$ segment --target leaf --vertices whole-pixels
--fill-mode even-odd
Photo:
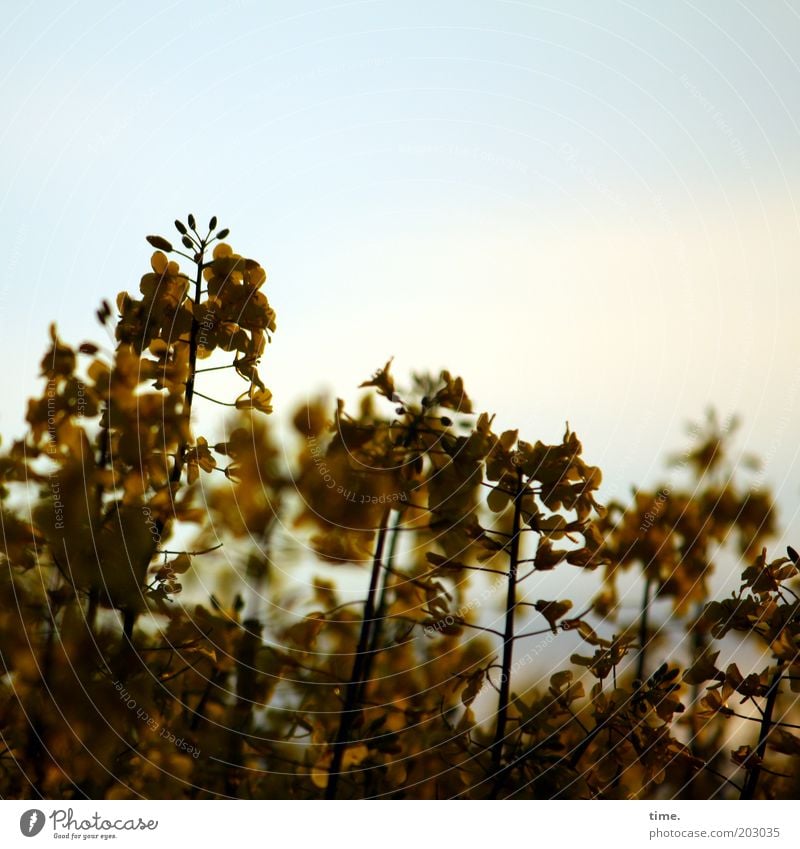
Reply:
[[[706,694],[700,701],[697,713],[698,718],[710,719],[718,713],[727,716],[731,715],[732,711],[727,705],[727,689],[723,687],[723,690],[714,689],[708,690]]]
[[[283,639],[291,645],[302,651],[312,651],[317,637],[324,624],[324,614],[320,613],[312,613],[290,627],[283,632]]]
[[[512,499],[510,495],[501,488],[492,488],[487,497],[487,504],[490,510],[495,513],[499,513],[507,508]]]
[[[770,568],[766,561],[766,548],[763,548],[760,554],[758,555],[754,564],[746,568],[742,573],[742,580],[744,585],[750,587],[752,591],[759,594],[773,592],[778,589],[778,584],[774,577]]]
[[[484,682],[485,674],[485,669],[480,669],[468,676],[466,685],[461,693],[461,702],[464,707],[469,708],[481,690]]]
[[[586,548],[569,551],[566,557],[566,561],[571,565],[592,570],[596,568],[600,565],[600,559],[596,557],[596,552]]]
[[[237,409],[243,410],[254,409],[266,414],[272,413],[273,409],[271,404],[272,394],[268,389],[258,389],[254,391],[252,389],[247,391],[237,398],[235,405]]]
[[[800,738],[781,728],[773,727],[768,738],[768,744],[770,748],[782,754],[793,756],[800,755]]]
[[[175,574],[182,574],[189,570],[192,564],[191,557],[186,553],[182,553],[173,560],[166,564]]]
[[[382,369],[378,369],[369,380],[362,382],[358,388],[371,387],[375,387],[379,394],[392,401],[396,400],[394,380],[390,373],[390,370],[393,358],[390,358]]]
[[[534,560],[534,566],[536,570],[543,571],[551,570],[567,556],[568,552],[565,550],[559,550],[553,549],[551,544],[548,540],[544,538],[540,540]]]
[[[550,686],[558,693],[571,683],[574,676],[572,670],[565,670],[553,674],[550,679]]]
[[[449,371],[443,370],[440,374],[440,379],[446,385],[437,391],[432,401],[432,406],[441,406],[457,412],[469,413],[472,412],[471,402],[464,390],[463,381],[461,377],[452,377]]]
[[[710,679],[716,679],[719,672],[715,665],[716,660],[719,655],[720,651],[712,652],[707,647],[696,660],[692,666],[684,673],[683,678],[684,682],[691,685],[698,685]]]
[[[565,670],[553,674],[550,679],[550,693],[559,699],[562,704],[564,703],[568,704],[584,696],[584,689],[581,682],[573,683],[574,673],[570,670]]]
[[[751,746],[747,745],[742,745],[731,752],[731,758],[734,763],[740,766],[744,766],[748,769],[761,764],[762,760],[755,755]]]
[[[539,600],[534,605],[535,609],[545,617],[549,624],[553,633],[557,634],[557,622],[572,608],[573,604],[571,600],[557,601],[551,601]]]
[[[575,626],[581,636],[584,640],[592,645],[599,645],[601,641],[597,634],[591,626],[583,620],[578,620]]]
[[[533,530],[547,537],[554,539],[559,539],[563,537],[567,523],[565,518],[560,515],[556,514],[550,516],[544,517],[537,515],[532,517],[530,525]]]

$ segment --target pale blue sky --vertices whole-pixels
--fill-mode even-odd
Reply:
[[[800,472],[795,441],[800,430],[798,192],[800,177],[800,6],[786,2],[358,2],[215,2],[187,3],[42,2],[16,5],[3,19],[0,217],[5,256],[0,283],[4,319],[1,433],[17,433],[53,316],[69,341],[99,337],[92,315],[100,299],[136,287],[150,256],[144,233],[170,234],[175,215],[219,216],[237,250],[260,259],[269,272],[267,292],[278,313],[278,332],[262,368],[279,412],[321,386],[351,398],[355,385],[393,354],[398,374],[445,366],[462,375],[478,404],[530,438],[557,439],[567,418],[583,438],[588,458],[606,472],[606,496],[623,495],[630,482],[654,480],[665,453],[680,445],[682,423],[713,402],[723,414],[742,413],[744,445],[768,456],[767,475],[779,493],[785,519],[799,530]],[[220,378],[212,386],[218,395],[238,391]]]

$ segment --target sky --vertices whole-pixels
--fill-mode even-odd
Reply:
[[[77,2],[17,3],[2,19],[0,232],[6,261],[0,267],[0,303],[3,313],[0,434],[18,436],[53,318],[67,342],[105,339],[92,316],[101,299],[136,290],[151,256],[144,234],[171,235],[174,217],[218,215],[235,249],[262,262],[279,328],[261,366],[278,416],[317,390],[352,399],[357,385],[393,355],[397,377],[445,367],[462,376],[476,405],[529,440],[557,441],[567,419],[583,440],[586,459],[604,469],[606,500],[662,477],[664,457],[685,445],[684,424],[712,404],[723,416],[742,416],[740,448],[765,457],[763,477],[777,493],[788,542],[800,540],[800,371],[798,367],[800,152],[800,6],[787,2],[669,2],[458,0],[366,2]],[[213,394],[235,396],[241,387],[214,376]]]

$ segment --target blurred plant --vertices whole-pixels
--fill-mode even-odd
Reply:
[[[762,542],[776,530],[771,495],[743,484],[729,446],[735,421],[723,426],[712,413],[677,462],[686,484],[635,491],[632,504],[595,502],[602,472],[584,460],[582,444],[568,425],[560,443],[525,442],[514,429],[495,433],[493,416],[475,413],[461,379],[448,372],[414,376],[408,388],[397,388],[390,361],[365,382],[355,411],[314,398],[293,412],[290,433],[269,424],[273,401],[257,370],[275,324],[260,265],[233,252],[213,217],[203,235],[192,216],[176,223],[180,247],[157,235],[147,239],[156,250],[137,297],[121,293],[110,353],[89,342],[70,348],[53,329],[42,365],[44,392],[29,403],[26,435],[0,455],[0,517],[4,539],[0,577],[0,791],[4,798],[367,798],[535,798],[792,797],[798,785],[797,698],[798,665],[797,553],[768,564]],[[588,575],[603,565],[603,584],[588,608],[575,614],[570,598],[536,598],[537,577],[566,564]],[[732,538],[748,563],[740,590],[727,600],[710,600],[708,580]],[[547,689],[522,685],[522,671],[554,639],[576,647],[567,669],[549,670]],[[634,621],[622,621],[616,579],[632,567],[642,574],[643,604]],[[230,410],[219,439],[195,435],[191,415],[200,400]],[[233,400],[219,399],[201,382],[204,374],[228,369],[246,382],[246,389]],[[746,637],[723,671],[717,660],[731,631]],[[765,669],[750,672],[745,657],[754,644],[772,655]],[[667,629],[678,636],[651,673],[649,659]],[[730,736],[751,721],[753,737],[723,757]],[[672,601],[672,616],[655,626],[653,605],[658,598]],[[110,325],[113,309],[104,302],[97,317]],[[735,696],[755,714],[729,705]],[[523,655],[525,640],[542,640]],[[175,256],[193,269],[184,275]]]

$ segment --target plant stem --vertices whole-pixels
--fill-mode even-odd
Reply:
[[[691,685],[690,696],[691,712],[689,716],[691,735],[689,742],[689,747],[691,754],[706,763],[705,746],[701,738],[704,724],[698,713],[701,694],[701,686],[698,682]],[[707,648],[708,642],[706,633],[700,627],[699,620],[704,606],[703,602],[698,601],[696,606],[695,619],[691,632],[691,656],[693,665]],[[694,794],[698,784],[699,771],[688,780],[687,790],[690,798],[697,798]],[[734,785],[737,789],[741,790],[738,785]]]
[[[522,470],[517,468],[517,489],[514,501],[514,514],[510,548],[503,652],[496,730],[491,749],[493,769],[499,771],[502,761],[510,697],[510,681],[514,641],[514,619],[516,608],[516,589],[519,555],[522,497],[524,490],[522,480]]]
[[[92,586],[89,591],[86,615],[86,624],[90,637],[94,636],[99,600],[99,591],[96,586]]]
[[[400,521],[401,514],[397,511],[392,525],[388,529],[388,541],[387,552],[380,582],[379,598],[369,639],[369,646],[364,669],[364,681],[370,681],[373,663],[376,656],[381,650],[380,645],[388,602],[389,589],[388,584],[394,562],[399,535],[397,531]]]
[[[755,754],[756,758],[754,763],[749,770],[740,796],[741,800],[751,800],[755,798],[755,793],[761,770],[761,763],[765,757],[768,737],[773,725],[772,716],[778,695],[779,687],[784,667],[783,662],[779,662],[774,672],[767,692],[766,701],[760,727],[757,746]]]
[[[382,565],[382,558],[387,529],[388,511],[384,516],[378,534],[373,560],[369,588],[351,675],[346,688],[344,704],[340,717],[338,731],[333,747],[333,752],[325,796],[327,800],[336,798],[344,753],[348,743],[353,723],[355,719],[365,680],[365,673],[369,641],[375,614],[376,602]]]
[[[197,366],[198,341],[200,326],[194,309],[192,315],[192,320],[189,343],[189,352],[188,375],[185,389],[184,412],[188,422],[190,422]],[[203,241],[199,248],[199,254],[195,261],[196,262],[195,289],[193,301],[196,308],[200,303],[202,286],[203,256],[206,246]],[[175,459],[175,463],[170,478],[171,482],[175,483],[180,481],[184,463],[185,444],[179,446]]]
[[[99,472],[105,470],[109,462],[110,446],[110,399],[105,404],[105,426],[102,426],[98,437],[99,452],[96,467]],[[86,622],[89,635],[94,643],[94,637],[100,593],[100,586],[94,585],[89,588]],[[97,483],[95,490],[95,495],[97,515],[99,522],[103,511],[104,487],[102,483]]]
[[[191,426],[191,415],[196,369],[198,342],[200,324],[196,318],[196,308],[192,313],[192,320],[189,344],[189,352],[188,375],[185,390],[183,412],[187,420],[187,426]],[[199,304],[201,296],[203,264],[203,256],[206,246],[206,242],[201,242],[198,255],[195,260],[196,266],[194,302],[195,309]],[[178,446],[175,456],[175,462],[170,477],[170,483],[179,483],[181,478],[184,465],[184,456],[187,445],[183,440]],[[137,614],[132,612],[126,612],[124,637],[132,649],[132,634]],[[165,524],[159,517],[155,524],[159,539],[164,530]],[[153,550],[143,567],[145,573],[157,549],[157,543],[154,542]]]
[[[646,667],[646,659],[647,645],[649,641],[649,617],[652,585],[653,581],[651,577],[647,576],[645,580],[639,631],[639,650],[637,660],[637,665],[636,678],[642,681],[645,679]]]
[[[369,682],[372,678],[372,672],[375,659],[382,650],[383,627],[386,621],[386,614],[389,603],[389,585],[390,577],[394,574],[393,569],[399,535],[397,531],[402,517],[398,510],[388,531],[388,541],[386,557],[381,576],[379,595],[373,625],[370,636],[363,677],[364,682]],[[376,775],[374,770],[364,774],[364,796],[368,798],[373,795]],[[364,703],[364,684],[358,696],[359,703]]]

